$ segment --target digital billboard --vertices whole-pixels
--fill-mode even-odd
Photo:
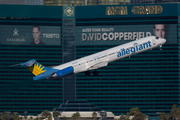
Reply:
[[[60,41],[61,39],[60,35],[61,37],[60,30],[61,28],[57,26],[31,26],[9,25],[0,25],[0,43],[3,44],[8,44],[25,45],[37,44],[46,45],[60,45],[61,43]]]
[[[167,43],[177,43],[177,25],[175,24],[153,24],[151,25],[119,25],[101,26],[86,26],[76,27],[76,44],[79,45],[90,45],[97,44],[95,45],[106,44],[122,44],[135,40],[149,36],[155,36],[165,38],[167,41]]]

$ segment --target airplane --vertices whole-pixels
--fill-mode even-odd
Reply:
[[[39,63],[34,59],[28,61],[24,63],[18,64],[16,65],[20,65],[26,68],[32,72],[35,76],[33,79],[34,81],[44,79],[52,79],[60,77],[64,77],[72,74],[76,74],[81,72],[85,72],[86,76],[90,74],[89,70],[96,70],[92,73],[94,73],[94,75],[98,75],[98,71],[95,71],[98,69],[108,65],[108,63],[124,58],[129,57],[129,58],[133,55],[140,53],[144,51],[151,50],[154,48],[159,47],[161,48],[164,43],[166,43],[166,39],[153,36],[148,36],[150,37],[141,38],[134,41],[130,42],[111,48],[94,54],[74,60],[70,62],[65,63],[57,66],[51,67],[46,67]]]

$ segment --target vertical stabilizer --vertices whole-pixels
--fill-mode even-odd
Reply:
[[[49,68],[46,67],[39,63],[34,59],[30,60],[26,62],[21,64],[21,66],[23,66],[29,70],[30,71],[36,76],[48,70]]]

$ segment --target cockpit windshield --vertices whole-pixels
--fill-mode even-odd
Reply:
[[[154,38],[158,40],[160,38],[158,37]]]

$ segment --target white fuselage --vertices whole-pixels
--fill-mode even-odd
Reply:
[[[52,68],[61,70],[70,66],[72,66],[74,70],[74,73],[77,73],[87,71],[91,69],[89,68],[93,68],[93,66],[97,65],[97,66],[101,64],[99,63],[105,62],[107,63],[115,61],[123,58],[128,57],[133,55],[147,50],[152,49],[159,46],[161,47],[166,41],[166,40],[162,38],[158,38],[158,39],[154,36],[149,36],[151,37],[142,38],[138,40],[134,41],[108,49],[91,55],[84,57],[81,58],[64,64],[57,66],[56,66]]]

